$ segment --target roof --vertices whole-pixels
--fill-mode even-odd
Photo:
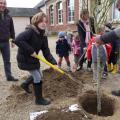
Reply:
[[[10,15],[13,17],[31,17],[37,13],[41,11],[40,10],[33,8],[20,8],[8,7],[9,12],[9,16]]]
[[[34,8],[40,8],[44,6],[46,1],[44,0],[43,0],[37,4]]]

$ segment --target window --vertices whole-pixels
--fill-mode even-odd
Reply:
[[[74,21],[74,0],[68,0],[67,7],[68,5],[68,15],[67,13],[68,22],[70,22]]]
[[[52,4],[50,7],[50,25],[53,25],[54,23],[54,6]]]
[[[116,3],[113,4],[113,9],[112,14],[113,20],[120,20],[120,12],[118,11],[116,7]]]
[[[61,1],[57,3],[58,15],[58,24],[64,23],[63,22],[63,9],[62,2]]]

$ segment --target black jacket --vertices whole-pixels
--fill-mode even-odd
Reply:
[[[17,59],[18,63],[18,67],[23,70],[32,70],[39,69],[40,67],[40,63],[38,59],[31,57],[31,55],[34,51],[35,52],[38,54],[41,49],[42,51],[42,52],[46,60],[47,60],[53,64],[57,64],[55,60],[51,54],[49,49],[48,44],[47,36],[45,35],[45,31],[43,30],[41,30],[32,25],[28,26],[26,30],[17,36],[14,42],[15,42],[15,44],[19,47],[18,50]]]
[[[59,54],[60,57],[67,56],[68,56],[70,51],[71,51],[71,48],[69,44],[66,39],[60,40],[58,39],[56,43],[56,54]]]
[[[10,38],[14,39],[15,37],[14,27],[12,18],[8,15],[8,10],[7,9],[3,12],[5,13],[0,13],[0,42],[8,42],[9,41],[9,37]]]
[[[86,30],[82,21],[80,19],[77,24],[77,29],[80,39],[80,46],[83,47],[81,48],[86,47],[85,39],[86,37]],[[90,21],[91,37],[92,37],[93,33],[95,33],[95,31],[93,21],[92,22]]]

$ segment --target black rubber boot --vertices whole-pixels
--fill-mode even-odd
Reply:
[[[118,90],[110,92],[113,94],[111,95],[119,96],[120,98],[120,90]]]
[[[33,85],[35,96],[35,103],[38,105],[49,105],[50,103],[50,101],[46,100],[42,97],[42,82],[38,83],[34,83]]]
[[[24,81],[21,85],[21,86],[27,93],[31,94],[32,92],[29,87],[29,85],[33,83],[33,77],[31,76],[29,77],[28,78],[28,79]]]
[[[14,76],[11,76],[7,78],[7,81],[16,81],[14,82],[18,81],[18,79],[13,77]]]

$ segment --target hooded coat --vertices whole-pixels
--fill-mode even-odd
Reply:
[[[4,12],[5,13],[0,13],[0,43],[5,42],[9,42],[9,38],[10,38],[14,39],[15,37],[14,27],[12,18],[10,17],[8,13],[10,12],[6,9]]]
[[[37,55],[41,49],[41,52],[42,50],[43,55],[47,61],[48,61],[53,64],[57,64],[56,60],[53,57],[50,52],[48,45],[48,40],[46,34],[45,36],[45,31],[38,28],[32,25],[31,25],[27,27],[25,31],[19,34],[16,38],[14,42],[19,48],[18,49],[17,57],[18,67],[23,70],[33,70],[38,69],[40,68],[40,64],[39,60],[31,56],[35,51]]]

